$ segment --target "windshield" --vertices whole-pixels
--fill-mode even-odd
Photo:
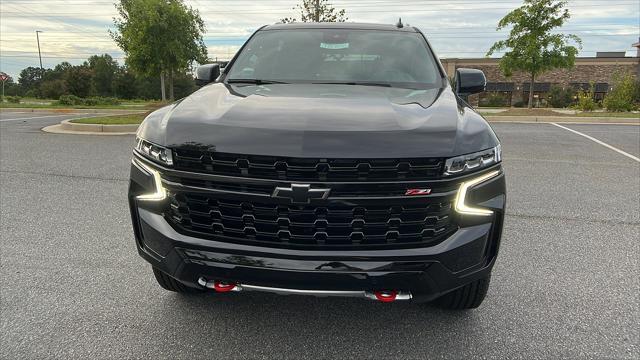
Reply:
[[[442,86],[442,78],[435,61],[424,40],[420,34],[409,32],[335,29],[297,29],[295,30],[273,30],[261,31],[254,35],[239,55],[226,76],[228,82],[252,82],[256,84],[274,82],[309,83],[338,83],[423,88]]]

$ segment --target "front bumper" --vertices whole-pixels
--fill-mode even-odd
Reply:
[[[315,250],[268,247],[225,241],[224,237],[203,239],[178,232],[167,220],[160,206],[137,200],[135,196],[140,188],[149,186],[149,180],[133,165],[129,199],[137,247],[140,255],[158,269],[190,287],[203,289],[208,281],[242,284],[248,289],[297,294],[309,294],[323,296],[346,296],[350,294],[364,294],[385,290],[393,290],[415,301],[429,301],[490,274],[499,249],[505,201],[503,175],[475,188],[472,194],[473,202],[491,208],[495,213],[487,217],[470,217],[461,221],[461,226],[444,240],[433,246],[389,249],[339,250]]]
[[[429,301],[443,294],[488,275],[495,261],[500,234],[499,228],[490,223],[462,228],[444,241],[433,247],[389,250],[349,251],[306,251],[258,247],[190,237],[176,232],[163,216],[138,207],[133,217],[138,229],[137,244],[139,254],[154,266],[190,287],[201,288],[197,281],[201,278],[278,288],[315,290],[374,291],[390,289],[408,292],[415,301]]]

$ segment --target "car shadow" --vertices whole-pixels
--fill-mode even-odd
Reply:
[[[360,347],[360,353],[367,353],[376,348],[387,350],[405,346],[413,348],[424,346],[433,350],[438,343],[444,352],[451,343],[448,339],[458,337],[465,332],[475,333],[483,326],[478,326],[479,311],[448,311],[429,304],[421,304],[408,302],[388,304],[353,298],[321,298],[291,295],[286,296],[264,293],[234,293],[224,294],[209,293],[193,295],[166,294],[164,310],[171,308],[171,313],[166,315],[175,321],[180,318],[180,327],[202,337],[213,336],[220,337],[220,328],[225,330],[223,334],[228,340],[241,346],[257,342],[264,342],[266,338],[285,339],[290,344],[308,345],[312,341],[331,342],[336,355]],[[272,350],[279,351],[278,344],[269,344]]]

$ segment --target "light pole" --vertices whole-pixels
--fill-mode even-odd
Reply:
[[[41,72],[41,77],[42,77],[44,72],[43,69],[41,53],[40,46],[39,37],[39,33],[43,32],[42,31],[36,30],[37,42],[38,46],[39,60]]]

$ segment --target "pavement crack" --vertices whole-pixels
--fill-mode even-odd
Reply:
[[[127,178],[114,178],[98,177],[78,175],[60,174],[55,173],[39,172],[17,171],[4,170],[0,170],[0,173],[12,174],[23,175],[29,175],[48,176],[70,178],[74,178],[92,180],[110,181],[119,182],[127,182],[130,180]]]

